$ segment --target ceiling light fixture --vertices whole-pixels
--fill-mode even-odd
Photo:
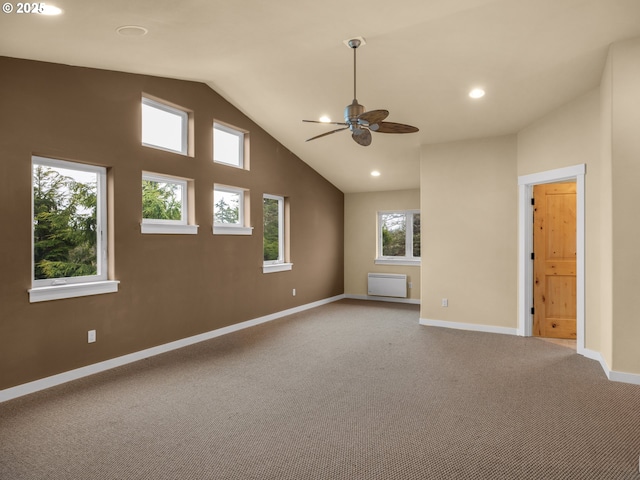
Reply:
[[[138,37],[146,35],[149,31],[145,27],[134,25],[124,25],[126,26],[121,26],[116,29],[117,33],[123,36],[130,37]]]
[[[62,11],[61,9],[53,5],[48,4],[44,4],[43,6],[42,4],[42,9],[39,14],[51,16],[59,15],[63,12]]]
[[[376,177],[378,177],[382,174],[379,171],[375,170],[371,172],[371,176]]]
[[[324,115],[319,118],[319,120],[320,122],[325,123],[330,123],[331,121],[330,117],[326,116],[328,115]]]
[[[485,91],[483,89],[479,88],[473,88],[469,93],[469,97],[474,98],[472,99],[477,99],[481,98],[485,95]]]

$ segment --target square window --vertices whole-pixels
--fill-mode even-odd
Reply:
[[[245,154],[244,150],[245,137],[245,133],[237,129],[218,123],[214,123],[213,148],[215,162],[224,164],[240,168],[245,168]]]
[[[248,197],[248,191],[239,188],[219,185],[214,185],[214,234],[251,235],[252,229],[248,224],[246,217]]]
[[[187,144],[188,122],[189,116],[187,112],[144,97],[142,99],[142,144],[148,146],[186,155],[187,153]]]
[[[112,292],[117,291],[117,282],[110,282],[107,278],[107,237],[106,192],[106,168],[39,157],[32,157],[32,215],[33,225],[32,234],[33,257],[32,288],[29,292],[31,302]]]
[[[420,212],[416,210],[408,210],[406,211],[384,212],[378,212],[378,251],[375,263],[380,264],[394,264],[419,265],[421,252],[420,245],[420,235],[421,231],[420,222]]]
[[[188,225],[188,180],[159,174],[143,172],[142,179],[142,222],[141,229],[142,233],[197,233],[197,225]]]
[[[226,189],[216,188],[214,191],[214,223],[217,225],[243,225],[242,212],[243,208],[242,203],[243,196],[242,192]]]

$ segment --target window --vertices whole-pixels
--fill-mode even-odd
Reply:
[[[287,270],[291,270],[292,264],[285,261],[285,202],[284,197],[265,194],[263,197],[263,221],[264,225],[263,236],[263,273],[268,273]]]
[[[107,280],[107,226],[106,203],[106,168],[38,157],[32,157],[33,275],[29,301],[34,302],[111,292],[117,291],[117,282]]]
[[[142,233],[163,234],[196,234],[198,225],[188,225],[188,180],[159,174],[143,172],[142,177],[142,220],[141,229]]]
[[[251,235],[253,227],[249,227],[246,220],[247,216],[248,208],[246,208],[248,192],[242,189],[238,188],[219,185],[214,185],[214,221],[213,234],[220,234],[243,235]]]
[[[188,122],[189,116],[187,112],[153,100],[142,97],[142,143],[143,145],[186,155],[187,153]]]
[[[407,211],[385,212],[378,212],[378,254],[375,263],[380,264],[393,264],[416,265],[420,265],[420,212],[417,210],[409,210]]]
[[[245,139],[246,133],[234,128],[215,122],[214,127],[213,143],[214,161],[239,168],[247,168],[245,160]]]

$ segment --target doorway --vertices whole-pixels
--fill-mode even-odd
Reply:
[[[534,174],[519,176],[518,181],[519,194],[518,255],[518,335],[527,336],[533,336],[534,297],[533,292],[534,279],[533,274],[533,233],[534,207],[531,203],[534,185],[567,182],[575,182],[576,197],[576,206],[575,275],[575,306],[576,328],[575,335],[577,353],[585,354],[584,340],[585,330],[585,319],[584,306],[585,290],[584,267],[585,263],[584,250],[585,228],[585,185],[584,178],[586,171],[585,164],[562,168]]]

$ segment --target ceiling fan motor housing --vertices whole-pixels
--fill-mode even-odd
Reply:
[[[346,123],[352,126],[358,124],[358,116],[365,112],[365,107],[359,104],[355,98],[352,103],[345,108],[344,113],[344,118]]]

